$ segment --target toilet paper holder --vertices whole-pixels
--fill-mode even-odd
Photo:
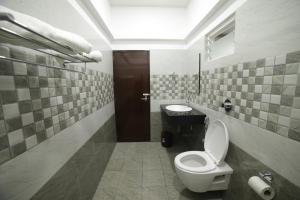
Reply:
[[[266,171],[262,171],[258,173],[261,178],[266,181],[270,183],[272,183],[273,179],[272,173],[270,171],[264,170]]]

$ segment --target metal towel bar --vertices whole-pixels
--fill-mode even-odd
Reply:
[[[77,72],[81,71],[71,70],[66,68],[65,64],[76,63],[84,63],[86,68],[86,63],[93,62],[97,62],[97,61],[84,55],[75,51],[75,50],[68,46],[62,44],[52,39],[40,34],[33,30],[29,28],[25,25],[15,20],[11,14],[7,13],[0,13],[0,21],[5,21],[14,25],[33,34],[37,39],[26,37],[4,27],[0,27],[0,38],[2,36],[2,40],[0,43],[12,44],[12,42],[9,42],[9,38],[4,36],[6,35],[10,36],[10,39],[13,38],[17,39],[22,42],[19,46],[24,46],[27,48],[49,55],[59,58],[64,60],[64,68],[61,69]],[[8,60],[16,62],[20,62],[30,64],[38,65],[42,65],[46,67],[54,68],[58,68],[58,67],[37,63],[32,62],[13,58],[9,58],[4,56],[0,56],[0,59],[4,60]],[[7,41],[4,39],[7,38]],[[15,43],[12,45],[16,45]],[[24,44],[28,44],[27,46]],[[2,35],[1,34],[2,31]]]
[[[19,62],[29,64],[43,66],[49,68],[60,69],[69,71],[74,72],[82,73],[84,74],[86,70],[86,63],[85,63],[83,72],[81,71],[70,69],[65,67],[67,66],[64,63],[64,67],[58,67],[50,65],[37,63],[23,60],[12,58],[10,58],[3,56],[0,55],[0,60],[6,60],[15,62]]]

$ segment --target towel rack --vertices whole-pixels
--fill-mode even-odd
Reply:
[[[12,58],[7,57],[0,55],[0,60],[6,60],[10,61],[23,63],[35,65],[43,66],[48,68],[61,69],[73,72],[75,72],[84,74],[86,71],[86,64],[85,62],[84,69],[83,71],[75,70],[69,68],[64,64],[63,68],[50,65],[37,63],[23,60]]]
[[[70,47],[62,44],[52,39],[40,34],[14,19],[12,15],[8,13],[0,13],[0,21],[4,21],[12,24],[33,34],[36,39],[27,37],[19,34],[14,31],[8,29],[0,26],[0,43],[12,44],[13,43],[8,41],[9,39],[13,41],[16,40],[23,44],[19,45],[30,49],[59,58],[64,60],[64,64],[77,63],[82,63],[97,62],[97,61],[82,54],[83,53],[78,53]],[[11,60],[11,61],[20,62],[31,64],[41,65],[41,64],[23,60],[5,57],[6,56],[0,56],[0,59]],[[47,65],[43,65],[47,67],[52,67]],[[14,42],[13,45],[17,45]],[[56,68],[58,67],[53,67]]]

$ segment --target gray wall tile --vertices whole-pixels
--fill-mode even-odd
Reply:
[[[192,102],[206,106],[217,111],[224,110],[220,106],[225,98],[230,98],[233,103],[233,110],[227,114],[238,119],[245,121],[261,128],[263,128],[286,137],[299,141],[299,129],[290,129],[288,122],[292,119],[299,119],[300,113],[299,111],[300,107],[300,84],[299,51],[273,57],[261,59],[254,64],[248,63],[255,63],[251,61],[245,63],[217,69],[213,71],[206,70],[201,72],[201,94],[188,93],[192,96]],[[253,83],[251,77],[256,78]]]
[[[13,66],[11,61],[1,60],[0,61],[0,75],[13,75]]]
[[[15,86],[17,88],[26,88],[28,87],[28,83],[27,78],[26,76],[14,76]]]
[[[14,103],[18,101],[17,94],[15,90],[10,90],[12,91],[2,91],[0,92],[2,103],[3,104],[5,104]]]
[[[97,71],[88,70],[83,74],[76,72],[71,72],[64,70],[62,65],[57,65],[58,69],[48,68],[43,66],[12,62],[8,62],[0,60],[0,137],[20,129],[27,140],[17,146],[9,146],[12,158],[28,149],[29,149],[64,129],[93,112],[100,109],[105,105],[113,101],[113,75]],[[49,64],[49,56],[46,57],[32,54],[18,49],[1,49],[6,52],[14,58],[40,62]],[[84,71],[78,66],[68,65],[68,67],[79,71]],[[4,149],[2,155],[6,155]],[[7,161],[6,156],[3,160]]]
[[[15,89],[14,78],[13,76],[2,76],[1,74],[0,79],[0,91],[3,90],[13,90]]]

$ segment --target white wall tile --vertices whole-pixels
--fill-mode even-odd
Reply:
[[[50,106],[56,106],[57,104],[57,98],[55,97],[51,97],[50,100]]]
[[[293,108],[295,108],[300,109],[300,97],[294,97],[293,100]]]
[[[49,108],[47,108],[43,110],[44,117],[45,119],[49,117],[51,117],[51,109]]]
[[[59,123],[59,119],[58,115],[54,115],[56,116],[52,116],[53,124]]]
[[[268,113],[263,111],[260,111],[260,116],[259,114],[260,119],[262,119],[267,120],[268,116]]]
[[[258,109],[259,111],[261,104],[262,103],[255,101],[253,101],[253,107],[254,109]]]
[[[22,121],[23,126],[30,124],[34,122],[33,113],[31,112],[29,113],[23,114],[21,115]]]
[[[44,98],[49,97],[49,92],[48,88],[40,88],[41,92],[41,97]]]
[[[62,96],[57,96],[57,103],[58,105],[63,104],[63,100]]]
[[[8,119],[19,116],[20,112],[19,111],[18,103],[13,103],[11,104],[7,104],[3,105],[3,110],[4,118],[7,119]]]
[[[264,76],[264,82],[262,82],[266,85],[268,85],[272,84],[272,76]]]
[[[255,85],[255,92],[258,93],[262,93],[262,85]]]
[[[10,57],[10,49],[8,47],[4,46],[0,46],[0,55],[7,57]]]
[[[261,101],[264,102],[269,103],[270,101],[270,94],[262,94],[262,98]]]
[[[24,88],[20,89],[17,89],[18,100],[20,101],[29,100],[30,100],[30,92],[28,88]]]
[[[296,85],[297,83],[298,75],[296,74],[292,74],[294,75],[285,75],[284,78],[284,84],[289,85]]]
[[[275,58],[275,65],[279,65],[287,63],[286,62],[286,54],[281,55],[277,56]]]
[[[37,144],[37,139],[36,135],[33,135],[25,139],[26,149],[29,149],[33,147]]]
[[[249,77],[249,70],[243,70],[243,77]]]
[[[242,92],[248,92],[248,85],[242,85]]]
[[[274,104],[280,104],[281,96],[282,95],[271,95],[271,97],[270,102]]]
[[[17,75],[27,75],[27,65],[25,63],[17,62],[13,62],[14,74]]]
[[[246,106],[246,101],[247,100],[243,99],[241,101],[241,106]]]
[[[48,128],[46,130],[46,134],[47,138],[49,138],[53,136],[54,134],[54,132],[53,127]]]
[[[18,129],[18,130],[8,133],[8,138],[10,146],[12,146],[16,144],[18,144],[24,141],[24,139],[22,129]]]
[[[237,81],[237,85],[242,85],[242,78],[238,78]]]
[[[257,68],[256,71],[256,76],[263,76],[264,74],[264,68],[260,67],[262,68]]]
[[[278,122],[278,124],[288,127],[289,127],[290,122],[290,118],[288,117],[284,117],[286,116],[279,115]]]
[[[47,68],[42,66],[38,66],[38,70],[39,76],[43,76],[46,77],[47,75]]]
[[[287,137],[288,137],[288,134],[289,128],[286,128],[288,127],[278,125],[277,128],[277,133],[282,136]]]
[[[300,109],[297,109],[293,108],[291,112],[291,118],[298,119],[300,119]]]
[[[265,66],[274,66],[275,61],[275,57],[267,57],[265,60]]]
[[[258,126],[258,118],[254,117],[251,117],[251,124],[256,125],[254,126]]]

